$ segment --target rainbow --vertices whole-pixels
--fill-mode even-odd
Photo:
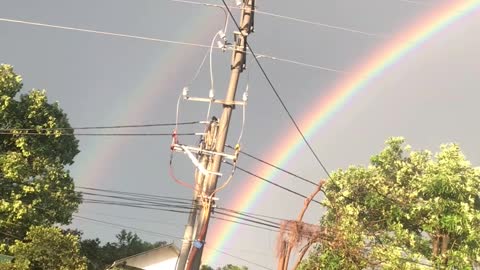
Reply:
[[[151,72],[145,76],[146,79],[132,91],[123,95],[121,100],[128,100],[129,104],[119,104],[113,103],[104,118],[105,122],[110,123],[118,123],[119,119],[126,123],[138,122],[139,116],[146,115],[148,110],[152,109],[154,103],[163,92],[172,91],[176,91],[180,94],[180,89],[184,86],[174,85],[170,82],[175,80],[176,71],[190,65],[189,61],[196,54],[206,49],[193,48],[187,51],[183,46],[172,46],[168,44],[163,45],[166,49],[159,50],[153,57],[149,67],[145,68]],[[78,162],[72,170],[77,181],[76,185],[92,186],[99,187],[98,181],[104,178],[108,170],[105,170],[105,161],[112,160],[114,156],[118,154],[118,146],[125,142],[126,138],[121,137],[110,140],[95,140],[95,144],[89,144],[84,152],[89,156],[83,156],[81,152],[77,158]],[[205,35],[206,31],[194,31],[195,35],[191,36],[192,29],[192,25],[199,29],[207,29],[213,35],[216,30],[217,20],[204,20],[205,16],[212,14],[204,12],[198,12],[177,29],[177,36],[181,37],[185,36],[189,36],[193,39],[197,39]],[[130,104],[141,104],[127,107]],[[112,184],[110,182],[102,184]]]
[[[322,96],[320,100],[310,106],[310,108],[320,108],[316,111],[309,112],[301,118],[300,125],[304,131],[307,138],[311,137],[354,97],[357,93],[365,89],[368,84],[383,73],[390,67],[401,60],[404,56],[416,49],[436,34],[455,22],[479,9],[480,5],[480,0],[468,1],[458,0],[446,4],[431,11],[413,24],[404,31],[397,35],[379,48],[363,62],[350,72],[331,89],[327,97]],[[269,154],[274,164],[282,166],[288,163],[295,155],[303,144],[303,140],[298,135],[296,131],[292,129],[286,137],[273,145],[285,145],[285,148],[278,148]],[[241,211],[249,211],[256,203],[268,186],[263,181],[256,181],[255,184],[250,184],[229,204],[235,209]],[[232,223],[222,223],[222,227],[217,229],[215,234],[211,234],[207,240],[208,246],[221,249],[230,240],[239,225]],[[219,253],[205,251],[204,263],[211,265],[218,259]],[[262,168],[258,174],[270,179],[276,176],[277,170]]]

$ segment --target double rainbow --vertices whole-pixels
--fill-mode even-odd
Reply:
[[[309,112],[301,118],[300,125],[303,129],[307,138],[312,137],[334,114],[340,110],[360,91],[365,90],[367,85],[410,52],[416,49],[433,36],[460,19],[479,10],[480,0],[471,1],[455,0],[435,9],[389,41],[371,55],[366,62],[362,63],[345,77],[340,80],[329,92],[330,94],[313,104],[310,108],[318,108],[318,110]],[[269,155],[274,164],[282,166],[288,163],[295,155],[303,144],[303,140],[298,135],[296,131],[292,129],[285,138],[275,145],[282,145],[286,147],[274,149]],[[246,186],[244,190],[238,194],[232,204],[234,209],[241,211],[247,211],[251,210],[268,186],[263,181],[258,181],[253,184]],[[222,223],[223,227],[218,231],[209,235],[208,246],[220,249],[231,240],[239,225],[232,223]],[[277,170],[269,168],[261,168],[259,175],[270,179],[276,176]],[[214,264],[220,254],[215,252],[206,252],[204,262],[206,264]]]

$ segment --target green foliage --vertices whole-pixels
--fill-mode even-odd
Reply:
[[[61,132],[52,128],[70,128],[67,117],[56,103],[48,103],[45,91],[33,90],[16,98],[22,87],[22,79],[14,73],[12,67],[7,65],[0,65],[0,127],[4,132],[13,134],[0,134],[0,231],[5,233],[0,235],[0,247],[13,243],[14,237],[23,238],[31,225],[40,225],[67,224],[71,221],[72,213],[76,211],[81,200],[80,194],[74,191],[74,183],[65,166],[72,164],[74,156],[78,153],[78,141],[72,136],[60,136]],[[45,135],[32,136],[26,133],[40,133]]]
[[[114,261],[159,247],[168,244],[165,242],[159,242],[153,243],[146,242],[140,239],[137,234],[135,234],[123,230],[118,234],[116,235],[117,241],[112,243],[108,242],[102,246],[99,239],[86,239],[81,241],[81,252],[88,260],[88,270],[103,270],[110,266]]]
[[[217,270],[248,270],[248,268],[244,266],[241,267],[230,264],[229,264],[222,267],[218,267]],[[210,266],[204,265],[202,265],[200,269],[201,270],[213,270],[215,269]]]
[[[11,253],[15,258],[14,263],[7,264],[3,265],[1,269],[22,269],[45,270],[55,269],[62,270],[86,270],[86,258],[80,255],[79,245],[79,241],[78,237],[70,234],[63,234],[59,228],[52,227],[33,226],[28,232],[25,241],[17,241],[9,248]]]
[[[354,166],[344,170],[339,170],[332,174],[332,180],[325,185],[327,211],[320,224],[331,232],[332,238],[327,241],[320,241],[311,256],[303,262],[301,269],[363,269],[374,266],[383,269],[429,269],[433,266],[438,269],[472,269],[480,260],[480,200],[479,196],[480,184],[480,170],[472,167],[456,144],[443,144],[436,156],[427,151],[411,151],[409,146],[404,147],[404,138],[391,138],[386,143],[386,149],[371,158],[371,163],[368,167]]]

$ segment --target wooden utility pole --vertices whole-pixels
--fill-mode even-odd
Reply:
[[[194,229],[196,220],[198,213],[198,207],[201,202],[201,198],[204,179],[205,179],[205,175],[197,171],[196,170],[195,177],[195,183],[194,187],[192,205],[192,209],[189,215],[187,223],[185,230],[182,244],[176,268],[176,270],[184,270],[190,251],[192,245],[193,237],[195,233]],[[201,143],[200,148],[209,151],[213,151],[215,145],[213,145],[214,139],[213,137],[216,135],[218,128],[218,122],[216,118],[213,118],[210,123],[208,127]],[[210,157],[207,155],[200,155],[200,162],[201,166],[205,168],[209,162]]]
[[[247,38],[249,34],[253,31],[253,20],[254,16],[255,0],[243,0],[240,24],[240,31],[234,31],[234,38],[230,80],[223,106],[223,112],[219,122],[219,127],[216,135],[214,152],[216,153],[208,163],[207,170],[214,173],[206,175],[203,185],[204,195],[201,199],[203,206],[200,211],[199,218],[196,229],[196,236],[188,260],[186,270],[198,270],[201,265],[201,260],[207,234],[210,217],[213,207],[213,200],[217,187],[217,182],[221,166],[224,156],[217,153],[224,153],[225,145],[232,113],[236,103],[235,98],[240,75],[245,68],[246,62]]]

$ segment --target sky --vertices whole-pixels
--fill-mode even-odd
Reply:
[[[476,167],[480,164],[478,115],[480,55],[480,15],[477,11],[458,20],[430,38],[377,76],[308,138],[329,172],[352,165],[367,165],[369,157],[382,149],[389,136],[403,136],[414,149],[437,150],[441,143],[458,142],[467,157]],[[205,48],[50,28],[0,21],[0,62],[11,64],[24,79],[24,92],[33,88],[46,89],[50,101],[57,101],[68,115],[72,126],[92,126],[155,123],[170,123],[175,121],[177,99],[183,87],[189,85],[206,52]],[[302,23],[261,14],[255,16],[255,33],[248,38],[255,52],[346,72],[353,70],[414,22],[441,6],[446,1],[352,0],[321,1],[311,0],[283,1],[257,0],[259,10],[339,27],[335,28]],[[224,26],[224,14],[221,9],[165,0],[39,1],[0,1],[0,18],[111,32],[169,40],[208,45],[216,32]],[[190,198],[192,191],[175,183],[169,176],[170,141],[168,137],[80,137],[80,152],[70,170],[77,186],[89,187]],[[247,107],[242,150],[269,161],[275,160],[274,150],[291,147],[280,142],[294,127],[256,66],[248,62],[249,103]],[[295,119],[301,120],[315,111],[316,107],[347,74],[262,58],[261,62]],[[83,204],[77,215],[144,230],[137,232],[141,238],[150,241],[179,241],[173,238],[152,234],[146,231],[181,237],[187,215],[114,206]],[[274,269],[276,233],[240,225],[226,245],[216,247],[236,257],[220,253],[211,264],[217,266],[229,263],[249,266],[251,270],[259,267],[239,258]],[[249,211],[294,220],[303,205],[303,199],[269,185]],[[284,168],[316,181],[327,176],[303,144]],[[258,180],[237,171],[230,185],[218,194],[220,207],[233,208],[233,201]],[[214,88],[217,96],[223,98],[229,77],[231,53],[215,51],[213,55]],[[71,226],[84,231],[84,237],[98,237],[103,241],[112,241],[121,228],[76,218]],[[205,120],[207,105],[182,101],[179,112],[181,121]],[[210,88],[210,76],[207,63],[190,87],[191,95],[206,97]],[[277,174],[272,181],[304,194],[312,193],[313,187],[285,174]],[[174,162],[177,177],[192,182],[193,166],[185,155],[176,154]],[[234,145],[241,129],[241,110],[235,110],[227,142]],[[245,156],[240,156],[239,165],[253,172],[262,172],[263,165]],[[323,210],[313,204],[305,218],[306,222],[317,223]],[[206,245],[226,223],[213,219]],[[244,72],[238,91],[240,98],[248,81]],[[180,128],[179,132],[202,131],[201,126]],[[172,128],[155,128],[144,132],[171,132]],[[226,36],[231,40],[233,28],[231,22]],[[339,28],[355,29],[373,35],[343,30]],[[182,142],[193,144],[195,140],[181,137]],[[219,115],[221,107],[215,107],[212,114]],[[218,1],[198,0],[207,3],[222,3]]]

